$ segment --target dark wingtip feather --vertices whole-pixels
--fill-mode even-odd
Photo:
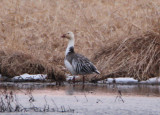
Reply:
[[[97,70],[96,69],[95,73],[99,74],[101,73]]]

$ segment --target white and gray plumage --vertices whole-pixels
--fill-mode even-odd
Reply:
[[[61,37],[69,39],[68,45],[65,53],[65,58],[64,62],[66,67],[71,73],[73,75],[85,75],[95,73],[100,74],[100,73],[97,69],[92,62],[88,61],[90,60],[88,59],[84,56],[80,54],[74,52],[74,36],[73,32],[69,32],[65,34]]]

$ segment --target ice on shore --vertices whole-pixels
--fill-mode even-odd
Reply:
[[[133,78],[126,78],[120,77],[122,78],[109,78],[105,80],[101,81],[98,81],[98,83],[113,83],[115,81],[116,83],[123,84],[129,84],[129,83],[133,84],[138,83],[147,84],[160,83],[160,77],[151,78],[145,81],[139,81]],[[32,75],[28,74],[22,74],[24,75],[16,76],[12,79],[19,80],[43,80],[47,78],[47,75],[41,74]],[[74,76],[68,75],[66,75],[66,79],[67,81],[72,80]],[[75,76],[75,78],[77,78],[80,76]]]
[[[137,83],[139,81],[132,78],[118,78],[112,79],[114,78],[108,78],[107,80],[106,78],[106,83],[113,83],[114,79],[116,83]]]
[[[46,79],[47,75],[45,74],[36,74],[34,75],[28,74],[27,73],[19,76],[17,76],[13,77],[12,80],[42,80]]]
[[[66,81],[68,81],[73,80],[74,76],[68,75],[67,73],[66,77]],[[75,78],[78,78],[80,76],[75,76]]]
[[[100,81],[97,82],[100,83],[111,83],[115,82],[116,83],[123,84],[134,83],[132,84],[137,83],[147,84],[160,83],[160,77],[151,78],[145,81],[139,81],[133,78],[126,78],[120,77],[122,78],[108,78],[104,80]]]
[[[138,83],[142,84],[140,83],[145,84],[155,84],[153,83],[158,84],[156,83],[160,84],[160,77],[151,78],[145,81],[139,81],[133,78],[129,78],[125,77],[127,78],[119,77],[121,78],[108,78],[104,80],[98,81],[98,83],[108,83],[106,84],[110,83],[114,83],[113,82],[121,84],[134,84]],[[34,75],[25,73],[25,74],[18,76],[13,77],[12,80],[25,80],[23,81],[28,80],[44,80],[48,77],[47,76],[46,74],[36,74]],[[73,76],[69,75],[66,75],[66,80],[68,81],[73,79]],[[0,73],[0,78],[1,80],[4,76],[3,77]],[[77,78],[80,76],[75,76],[75,78]]]
[[[138,84],[136,83],[142,84],[140,83],[145,84],[152,84],[156,83],[154,84],[160,83],[160,77],[151,78],[145,81],[139,81],[133,78],[125,77],[121,77],[119,78],[108,78],[104,80],[98,81],[98,83],[106,83],[106,84],[110,83],[114,83],[115,81],[115,83],[124,84]],[[73,79],[73,76],[69,75],[66,75],[66,80],[68,81]],[[75,78],[78,78],[80,76],[75,76]]]

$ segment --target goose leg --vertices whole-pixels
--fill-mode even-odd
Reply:
[[[83,86],[85,82],[85,76],[83,76]]]
[[[75,76],[73,76],[73,84],[75,84]]]

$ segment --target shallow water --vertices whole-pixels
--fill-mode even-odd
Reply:
[[[31,83],[33,82],[27,83],[22,83],[0,82],[0,92],[6,91],[10,92],[11,91],[15,94],[18,101],[23,107],[28,108],[34,105],[34,106],[42,109],[43,111],[44,106],[48,105],[52,108],[57,109],[56,111],[49,111],[44,114],[50,115],[54,114],[59,115],[59,114],[72,115],[99,115],[120,115],[118,114],[125,115],[143,115],[141,114],[150,115],[159,115],[160,111],[160,85],[132,85],[100,84],[85,84],[85,86],[78,84],[74,85],[70,84],[66,84],[61,86],[56,86],[55,83]],[[26,112],[14,112],[11,114],[20,115],[31,115],[42,114],[45,112],[37,112],[30,110]],[[33,97],[34,101],[32,102],[28,101]],[[63,112],[62,108],[64,108],[68,112]],[[2,113],[8,115],[12,113]],[[121,97],[120,92],[122,95]],[[54,99],[54,104],[53,102]]]
[[[55,83],[38,83],[33,82],[29,83],[18,83],[5,82],[1,83],[0,84],[0,90],[9,89],[7,90],[18,91],[24,91],[30,89],[33,91],[37,92],[41,92],[45,91],[52,92],[52,93],[56,91],[57,93],[57,91],[62,94],[71,95],[89,93],[97,95],[110,95],[117,94],[119,90],[120,92],[121,90],[122,95],[128,95],[135,96],[133,95],[146,96],[155,96],[160,97],[160,85],[148,85],[142,84],[136,85],[132,85],[108,84],[85,84],[85,86],[84,86],[81,84],[77,84],[73,85],[71,84],[67,84],[60,86],[55,85]]]

